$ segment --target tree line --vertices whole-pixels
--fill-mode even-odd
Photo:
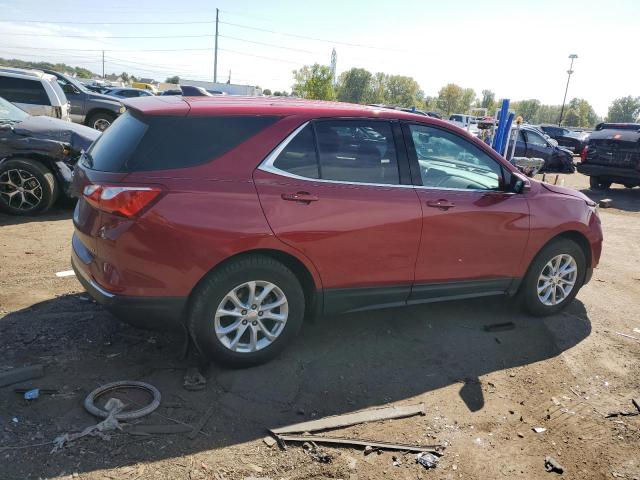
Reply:
[[[497,101],[494,92],[487,89],[482,91],[479,97],[472,88],[465,88],[453,83],[443,86],[436,96],[425,96],[417,81],[411,77],[387,74],[382,72],[374,73],[362,68],[352,68],[340,74],[338,78],[334,80],[330,67],[314,63],[293,71],[294,83],[292,87],[292,95],[308,99],[329,100],[363,104],[383,104],[404,107],[414,107],[421,110],[438,112],[447,118],[453,113],[466,114],[475,109],[486,109],[488,115],[493,115],[502,102]],[[586,99],[573,98],[565,105],[562,117],[562,124],[571,127],[589,128],[604,120],[612,122],[633,122],[640,121],[640,97],[627,96],[614,100],[609,108],[606,119],[600,118]],[[534,124],[557,123],[560,117],[561,105],[546,105],[535,98],[511,102],[510,108],[515,111],[516,116],[522,116],[525,122]],[[475,110],[479,115],[482,110]]]

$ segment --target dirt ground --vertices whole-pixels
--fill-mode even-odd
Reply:
[[[246,370],[227,370],[215,365],[208,368],[206,389],[195,393],[182,388],[184,370],[196,360],[182,357],[182,336],[143,331],[124,325],[85,297],[75,277],[57,278],[53,273],[70,269],[71,208],[62,208],[35,220],[0,216],[0,370],[34,364],[45,364],[46,376],[28,383],[0,388],[0,479],[76,478],[89,479],[320,479],[441,478],[446,479],[553,478],[544,468],[545,456],[551,455],[565,468],[563,479],[640,478],[640,416],[605,418],[607,411],[632,410],[631,398],[640,398],[640,190],[616,187],[605,195],[614,199],[615,207],[601,211],[605,237],[602,261],[593,278],[563,314],[541,320],[523,315],[512,302],[500,297],[330,317],[306,326],[292,347],[270,364]],[[294,443],[285,451],[263,444],[264,429],[377,406],[406,404],[425,401],[427,415],[360,425],[335,431],[331,435],[427,445],[437,443],[447,446],[436,470],[427,470],[415,463],[415,455],[389,452],[365,456],[360,448],[326,448],[332,463],[318,463]],[[88,392],[105,383],[122,379],[150,382],[162,392],[161,408],[138,422],[145,424],[196,423],[212,405],[214,412],[194,441],[185,434],[137,436],[124,432],[113,432],[108,439],[85,437],[52,454],[52,439],[66,432],[77,432],[97,422],[82,406]],[[27,403],[13,388],[25,385],[58,390]],[[603,198],[587,190],[587,178],[577,174],[560,177],[594,198]],[[484,325],[513,321],[513,330],[485,332]],[[547,428],[544,433],[534,433],[533,427]]]

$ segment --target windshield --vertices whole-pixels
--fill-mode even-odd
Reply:
[[[0,96],[0,121],[19,122],[26,120],[30,115],[6,100]]]

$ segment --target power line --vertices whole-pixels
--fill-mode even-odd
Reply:
[[[210,52],[212,48],[191,48],[169,49],[112,49],[108,48],[92,49],[76,49],[58,48],[36,47],[10,46],[4,46],[7,48],[17,49],[38,50],[72,51],[103,52],[101,51],[116,52],[172,52],[195,51],[203,51]]]
[[[52,34],[44,34],[22,33],[23,32],[15,33],[11,32],[10,35],[15,35],[35,37],[52,37],[75,38],[81,38],[98,40],[101,39],[153,39],[176,38],[196,38],[213,37],[213,34],[183,35],[173,35],[151,36],[117,36],[105,35],[101,36],[89,35],[74,35]]]
[[[244,39],[236,37],[225,35],[219,35],[219,37],[254,44],[276,48],[312,54],[316,54],[320,53],[307,50],[288,47],[267,43],[249,40]]]
[[[287,60],[270,57],[263,56],[246,53],[233,50],[219,48],[220,51],[224,51],[226,52],[258,58],[281,62],[288,63],[296,65],[300,65],[304,63],[305,62],[298,62]]]
[[[211,24],[215,23],[215,20],[212,21],[208,20],[204,20],[200,21],[182,21],[160,22],[128,22],[130,21],[120,22],[105,21],[99,22],[89,22],[81,21],[82,25],[178,25],[201,24]],[[77,25],[79,21],[61,21],[39,20],[5,19],[0,21],[0,23],[23,23],[46,24],[72,24]]]
[[[220,21],[221,24],[252,30],[275,34],[297,38],[328,43],[363,48],[392,51],[401,51],[403,50],[393,49],[368,45],[351,43],[306,36],[302,35],[280,32],[272,30],[233,23],[230,22]]]

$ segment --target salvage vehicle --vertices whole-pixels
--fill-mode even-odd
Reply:
[[[572,152],[563,147],[561,147],[554,141],[547,137],[535,127],[527,125],[522,125],[519,130],[516,142],[514,156],[516,157],[541,158],[546,162],[540,171],[543,172],[566,173],[574,173],[575,169]],[[511,152],[512,141],[506,151]]]
[[[7,67],[0,67],[0,97],[14,104],[21,109],[32,115],[43,115],[69,121],[69,102],[54,76],[47,74],[42,71]]]
[[[46,212],[54,203],[60,193],[71,196],[69,189],[74,166],[82,150],[86,149],[101,133],[91,128],[45,116],[31,116],[6,100],[0,97],[0,210],[13,215],[32,215]]]
[[[575,132],[563,127],[560,127],[556,125],[540,125],[539,128],[551,138],[557,141],[560,146],[565,148],[577,155],[581,152],[585,145],[588,137],[588,133],[582,132]]]
[[[125,109],[122,103],[108,96],[93,92],[86,88],[82,83],[70,76],[51,70],[43,70],[49,74],[55,76],[70,103],[70,117],[72,121],[86,125],[101,131],[105,130]]]
[[[149,96],[153,96],[154,95],[153,91],[136,88],[130,88],[122,87],[124,88],[117,87],[119,88],[110,88],[104,91],[104,95],[112,97],[123,98],[133,98]]]
[[[595,190],[609,189],[613,183],[623,184],[627,189],[640,185],[640,123],[600,123],[596,127],[594,132],[590,135],[588,143],[581,153],[581,162],[578,166],[578,171],[590,177],[590,187]]]
[[[595,203],[578,191],[529,179],[484,143],[446,121],[402,111],[349,104],[281,98],[159,96],[127,101],[128,109],[81,158],[74,174],[74,189],[81,194],[73,217],[72,264],[77,276],[90,295],[121,319],[146,328],[181,328],[189,331],[195,346],[209,358],[237,367],[259,364],[275,356],[295,337],[305,317],[493,295],[515,295],[527,310],[536,316],[556,314],[570,303],[600,261],[602,233]]]

